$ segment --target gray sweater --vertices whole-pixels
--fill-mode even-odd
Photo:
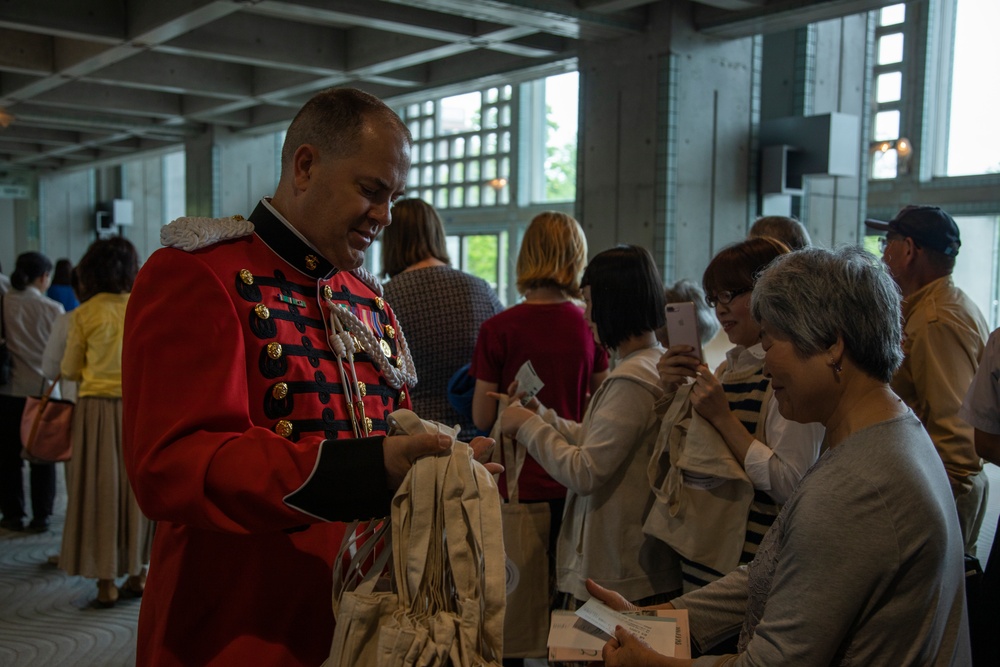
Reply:
[[[698,647],[710,647],[742,626],[739,656],[700,658],[695,665],[966,665],[971,665],[964,588],[963,546],[947,476],[921,422],[911,413],[856,432],[835,448],[826,452],[806,475],[765,537],[755,560],[709,586],[674,600],[674,606],[689,609],[692,637]]]

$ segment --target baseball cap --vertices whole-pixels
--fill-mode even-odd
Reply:
[[[953,218],[939,207],[910,205],[900,210],[893,219],[887,222],[870,219],[865,220],[866,226],[873,229],[890,232],[911,238],[920,245],[949,256],[957,256],[961,245],[960,232]]]

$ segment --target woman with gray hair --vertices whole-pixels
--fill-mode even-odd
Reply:
[[[825,452],[803,479],[764,538],[754,561],[704,588],[675,599],[666,606],[688,609],[693,643],[705,652],[741,625],[737,655],[705,656],[693,661],[662,657],[621,627],[603,649],[607,666],[625,665],[968,665],[970,658],[964,587],[963,544],[946,474],[922,424],[887,384],[901,361],[900,293],[878,259],[856,247],[837,250],[808,249],[777,258],[758,279],[752,298],[752,311],[761,324],[766,373],[771,377],[781,415],[799,422],[818,421],[826,426]],[[589,592],[619,610],[630,606],[619,595],[588,582]]]
[[[697,321],[697,328],[706,364],[713,370],[725,359],[725,353],[730,347],[728,339],[722,331],[720,322],[716,317],[714,310],[705,300],[706,295],[703,289],[696,281],[685,278],[677,281],[665,289],[665,303],[686,302],[694,302]],[[666,325],[656,331],[657,338],[664,348],[669,348],[669,338]]]

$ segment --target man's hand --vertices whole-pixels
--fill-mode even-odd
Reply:
[[[448,452],[451,446],[452,440],[449,436],[438,434],[407,435],[388,436],[383,439],[383,452],[387,483],[390,489],[394,490],[398,488],[415,460],[426,455],[438,455]]]
[[[498,463],[490,462],[491,457],[496,443],[492,438],[481,436],[477,436],[468,444],[472,450],[474,459],[478,462],[484,465],[487,471],[493,474],[499,474],[504,471],[504,467]]]

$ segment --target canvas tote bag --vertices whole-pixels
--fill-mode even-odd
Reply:
[[[737,567],[743,547],[747,517],[754,494],[753,484],[716,429],[692,407],[690,396],[691,384],[680,388],[664,416],[647,471],[654,500],[643,526],[644,533],[662,540],[683,557],[721,572],[729,572]],[[717,480],[714,486],[701,488],[685,482],[684,472],[713,477]]]
[[[368,573],[335,583],[333,607],[338,620],[330,656],[324,667],[414,667],[499,665],[503,642],[504,587],[502,534],[496,527],[500,520],[499,497],[493,477],[472,458],[469,445],[455,441],[450,453],[417,459],[393,499],[391,519],[392,577],[387,591],[377,571],[385,549]],[[389,415],[390,434],[434,432],[455,436],[455,429],[418,419],[410,410],[400,410]],[[362,546],[351,562],[371,556],[361,554]]]
[[[496,451],[503,450],[505,463],[508,502],[501,505],[504,544],[506,551],[506,570],[505,574],[507,602],[504,626],[504,658],[538,658],[547,656],[547,638],[549,623],[550,590],[548,549],[551,517],[548,503],[519,503],[518,481],[526,456],[526,450],[512,439],[503,435],[499,427],[499,415],[508,404],[508,399],[501,399],[498,409],[498,419],[490,435],[497,443]]]
[[[70,401],[52,399],[51,394],[61,378],[57,377],[40,397],[27,397],[20,425],[21,440],[23,444],[22,458],[35,463],[54,463],[70,460],[72,453],[72,427],[74,403]]]

